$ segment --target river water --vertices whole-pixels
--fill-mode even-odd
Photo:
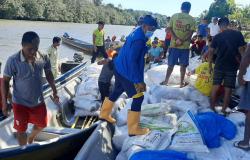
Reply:
[[[53,22],[27,21],[7,20],[0,20],[0,62],[2,62],[2,72],[6,61],[9,56],[15,53],[21,49],[21,39],[24,32],[29,31],[34,31],[38,33],[40,37],[41,41],[40,46],[40,50],[44,53],[46,53],[47,48],[51,45],[53,36],[62,36],[66,32],[70,34],[70,36],[89,42],[92,42],[92,36],[93,30],[97,28],[97,24],[83,24],[75,23]],[[111,36],[116,35],[119,40],[122,35],[128,35],[134,27],[132,26],[109,25],[105,25],[105,30],[106,36]],[[60,59],[69,58],[67,59],[72,60],[73,54],[77,51],[68,47],[69,46],[62,45],[59,49]],[[157,37],[164,38],[164,30],[158,30],[156,33]],[[89,56],[85,56],[85,59],[89,59]]]

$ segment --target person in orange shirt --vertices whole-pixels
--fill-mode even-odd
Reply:
[[[164,46],[164,54],[163,58],[165,59],[166,58],[166,54],[168,51],[169,45],[170,47],[171,37],[172,37],[171,34],[170,30],[167,28],[165,30],[166,34]]]

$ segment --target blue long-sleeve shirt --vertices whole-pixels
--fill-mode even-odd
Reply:
[[[139,27],[133,31],[126,39],[126,41],[124,45],[120,51],[117,58],[114,61],[116,71],[122,76],[130,81],[134,83],[140,83],[144,82],[144,68],[145,62],[144,58],[147,51],[147,49],[146,45],[147,39],[141,27]]]

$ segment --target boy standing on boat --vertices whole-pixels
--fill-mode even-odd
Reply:
[[[61,38],[59,37],[54,37],[53,39],[53,43],[49,48],[47,52],[50,60],[52,72],[55,79],[58,75],[59,65],[58,60],[59,62],[58,57],[59,59],[58,51],[58,47],[59,47],[61,42]]]
[[[94,50],[93,55],[91,61],[91,63],[94,63],[96,59],[100,52],[105,59],[109,58],[108,57],[105,49],[105,44],[104,35],[105,37],[104,28],[104,22],[100,21],[99,23],[98,21],[98,28],[94,31],[93,36],[93,40]]]
[[[44,70],[46,78],[52,89],[55,102],[58,103],[59,99],[55,85],[53,75],[51,71],[51,65],[49,59],[46,55],[43,55],[38,51],[40,40],[39,36],[34,32],[31,31],[24,33],[22,40],[22,49],[18,52],[8,58],[4,71],[3,77],[2,90],[2,96],[3,112],[6,116],[8,115],[7,106],[7,96],[9,91],[11,78],[13,78],[13,96],[12,100],[13,104],[14,120],[14,127],[17,131],[17,138],[20,145],[31,144],[34,140],[38,133],[42,131],[42,129],[46,127],[47,123],[47,112],[43,96],[43,92],[42,75]],[[26,132],[28,123],[34,124],[33,130],[28,138]]]
[[[133,100],[130,111],[128,111],[128,119],[127,123],[128,127],[128,133],[130,136],[135,135],[143,135],[148,133],[149,129],[145,128],[141,128],[139,124],[140,118],[141,107],[144,97],[143,92],[147,91],[146,90],[146,85],[144,82],[144,63],[145,65],[144,57],[147,52],[147,48],[146,43],[151,37],[158,26],[156,19],[150,15],[146,15],[143,19],[143,25],[137,28],[128,36],[124,45],[121,49],[118,55],[114,61],[114,68],[115,82],[114,89],[109,98],[105,98],[101,109],[100,118],[107,121],[111,123],[115,123],[117,121],[111,116],[111,112],[115,102],[120,96],[123,92],[127,93],[128,97],[133,98]]]

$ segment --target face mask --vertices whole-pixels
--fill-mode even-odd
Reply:
[[[147,31],[145,35],[147,38],[151,38],[153,36],[154,32],[152,31]]]

